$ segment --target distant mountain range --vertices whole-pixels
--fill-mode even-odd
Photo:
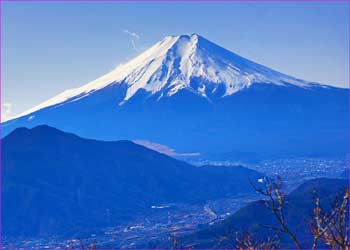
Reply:
[[[79,88],[68,90],[8,121],[1,124],[4,136],[19,127],[33,128],[38,125],[45,124],[89,138],[108,140],[141,140],[165,145],[187,155],[199,155],[205,157],[212,155],[235,159],[237,155],[317,155],[342,154],[347,152],[349,123],[349,89],[343,89],[306,81],[289,76],[248,60],[213,43],[198,35],[168,36],[134,59],[92,82]]]
[[[190,247],[203,249],[218,248],[231,248],[235,246],[236,242],[236,238],[235,233],[250,232],[259,239],[265,239],[269,236],[273,238],[274,231],[270,231],[261,225],[266,225],[278,227],[278,224],[271,211],[266,208],[263,201],[256,201],[242,208],[231,216],[223,221],[215,224],[205,229],[178,239],[178,245],[185,248]],[[313,208],[315,207],[314,192],[315,190],[320,198],[322,209],[329,210],[331,205],[335,200],[336,196],[341,197],[348,186],[348,181],[341,179],[336,179],[320,178],[308,181],[301,185],[286,197],[285,221],[288,226],[297,237],[305,249],[311,249],[312,243],[312,236],[310,232],[310,228],[308,221],[312,220]],[[280,233],[280,249],[296,249],[292,241],[284,234]],[[321,249],[327,249],[330,247],[320,244]],[[219,242],[219,239],[223,239],[224,235],[227,239]],[[169,247],[172,243],[166,243],[165,246]]]
[[[39,126],[31,129],[23,128],[16,129],[2,140],[2,236],[23,237],[42,237],[50,235],[65,235],[72,236],[79,232],[83,232],[98,228],[118,225],[118,223],[130,221],[140,214],[145,215],[151,210],[151,206],[176,202],[198,204],[211,200],[227,197],[234,195],[253,192],[250,181],[255,182],[262,177],[261,173],[242,167],[196,167],[146,148],[128,141],[120,141],[110,142],[84,139],[73,134],[63,132],[48,126]]]

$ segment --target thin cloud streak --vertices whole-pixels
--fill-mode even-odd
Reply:
[[[138,47],[136,45],[136,40],[140,40],[141,38],[141,36],[135,32],[130,31],[126,29],[122,31],[124,32],[123,33],[127,34],[130,38],[130,40],[133,50],[136,50],[134,51],[138,52],[140,51]]]
[[[201,154],[196,152],[194,153],[179,153],[174,150],[176,149],[171,148],[166,145],[164,145],[157,143],[152,142],[145,140],[133,140],[133,142],[140,145],[158,152],[169,156],[178,157],[195,157],[200,155]]]

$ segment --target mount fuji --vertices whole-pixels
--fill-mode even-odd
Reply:
[[[349,90],[307,81],[292,77],[246,59],[217,45],[198,35],[168,36],[132,60],[97,79],[81,87],[68,90],[13,118],[2,123],[3,136],[18,127],[32,127],[44,124],[91,138],[106,140],[118,140],[123,139],[148,141],[165,145],[179,152],[196,155],[229,154],[252,152],[262,154],[336,154],[347,152],[349,103]]]

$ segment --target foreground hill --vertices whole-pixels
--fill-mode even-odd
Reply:
[[[109,142],[85,139],[47,126],[39,126],[32,129],[18,128],[2,140],[2,173],[3,179],[2,196],[3,236],[41,236],[64,233],[70,235],[84,230],[113,225],[133,219],[139,214],[146,214],[152,205],[175,202],[190,203],[199,203],[240,193],[252,191],[249,180],[255,181],[262,177],[258,172],[241,167],[195,167],[128,141]]]
[[[275,234],[261,225],[278,226],[277,222],[270,211],[266,208],[263,201],[256,201],[241,209],[231,216],[223,221],[212,226],[210,226],[206,229],[179,239],[179,244],[184,247],[205,248],[230,248],[235,247],[235,233],[250,232],[256,235],[261,239],[265,239],[269,236],[273,236]],[[312,245],[312,236],[310,232],[310,227],[308,223],[312,218],[312,211],[315,206],[314,199],[314,191],[317,191],[318,195],[321,199],[321,207],[326,210],[330,208],[330,206],[334,201],[337,195],[344,194],[345,189],[348,185],[346,180],[340,179],[333,179],[322,178],[310,180],[306,182],[286,196],[287,203],[285,213],[285,219],[286,223],[292,231],[302,243],[303,248],[310,249]],[[295,248],[291,240],[280,233],[280,241],[281,248]],[[224,237],[228,237],[228,240],[218,241]]]
[[[348,149],[349,111],[349,89],[342,89],[298,79],[251,61],[221,47],[197,34],[166,37],[132,60],[82,87],[65,91],[3,124],[2,132],[6,134],[19,127],[31,128],[38,125],[45,124],[89,138],[108,140],[135,139],[144,140],[169,146],[180,152],[199,153],[205,157],[212,154],[225,156],[231,159],[238,152],[244,154],[279,155],[321,155],[346,153]]]

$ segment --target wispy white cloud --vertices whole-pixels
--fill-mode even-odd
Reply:
[[[141,36],[135,32],[130,31],[126,29],[122,31],[124,32],[123,33],[127,34],[130,38],[130,40],[133,50],[136,50],[134,51],[138,52],[140,51],[136,44],[136,40],[140,40],[141,38]]]
[[[4,104],[3,102],[1,109],[2,107],[1,114],[1,121],[7,120],[12,113],[13,104],[9,102],[5,102]]]
[[[157,143],[152,142],[145,140],[133,140],[134,143],[138,144],[161,153],[165,154],[169,156],[188,157],[195,157],[200,155],[201,154],[196,152],[194,153],[179,153],[174,150],[176,149],[171,148],[166,145],[164,145]]]
[[[137,39],[140,39],[142,37],[140,35],[134,32],[132,32],[128,30],[123,30],[123,32]]]

